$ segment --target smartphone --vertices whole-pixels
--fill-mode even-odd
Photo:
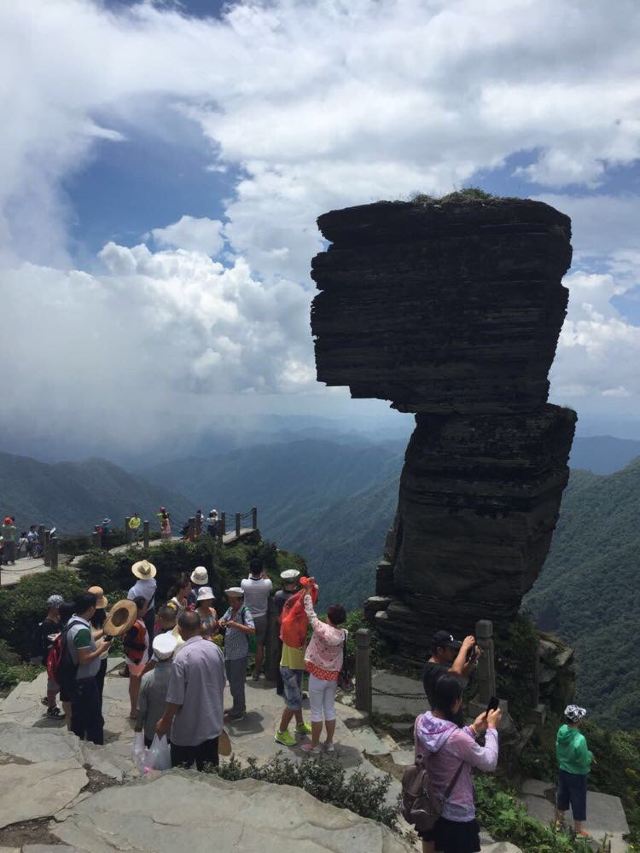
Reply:
[[[499,699],[493,695],[490,700],[487,707],[485,714],[486,716],[491,711],[497,710],[499,707]]]

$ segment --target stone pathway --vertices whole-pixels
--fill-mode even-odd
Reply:
[[[212,844],[221,850],[237,849],[251,853],[299,849],[301,853],[325,851],[400,853],[421,849],[378,824],[320,802],[301,790],[248,780],[236,784],[193,772],[175,771],[142,780],[131,760],[132,728],[128,716],[128,680],[117,674],[121,661],[112,658],[104,690],[105,747],[81,742],[67,730],[63,721],[48,720],[39,701],[47,689],[45,672],[32,682],[19,684],[0,704],[0,853],[7,838],[12,850],[36,852],[33,833],[41,832],[44,844],[51,844],[51,836],[72,850],[103,852],[126,849],[141,851],[210,850]],[[388,803],[395,803],[400,789],[398,778],[411,755],[390,736],[379,737],[354,708],[337,704],[336,756],[350,774],[357,768],[377,776],[392,768]],[[247,717],[227,727],[235,757],[244,762],[254,757],[260,764],[279,753],[299,762],[306,759],[301,749],[280,747],[273,737],[284,705],[268,682],[247,681]],[[518,853],[513,845],[497,844],[485,837],[483,853]],[[64,853],[64,845],[52,849]],[[43,820],[42,826],[28,822]]]
[[[596,841],[601,841],[606,837],[611,846],[611,853],[626,853],[628,846],[622,837],[630,831],[620,798],[605,794],[589,791],[587,802],[587,817],[586,828]],[[522,789],[522,799],[530,815],[545,823],[552,823],[555,818],[554,800],[555,794],[555,787],[553,783],[530,779],[525,782]],[[568,811],[567,818],[572,817]]]
[[[43,573],[49,571],[49,567],[45,566],[42,558],[38,558],[22,557],[16,561],[15,565],[8,566],[4,565],[1,567],[0,582],[2,587],[12,586],[18,583],[21,578],[30,575]],[[59,565],[62,566],[66,559],[63,555],[59,555]]]

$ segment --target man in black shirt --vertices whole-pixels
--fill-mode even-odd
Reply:
[[[455,639],[448,631],[441,631],[435,632],[432,643],[432,655],[425,665],[423,673],[423,686],[430,704],[433,704],[435,684],[443,673],[448,672],[461,678],[465,687],[470,674],[476,668],[478,651],[473,635],[468,636],[461,642]]]
[[[279,626],[281,617],[284,606],[287,600],[298,591],[298,579],[300,575],[299,571],[294,569],[290,569],[279,573],[283,583],[283,588],[275,593],[274,598],[274,603]],[[278,668],[276,689],[278,695],[284,696],[284,688],[279,666]],[[278,657],[279,661],[282,651],[282,642],[278,639],[280,651]]]
[[[49,653],[57,636],[61,630],[60,607],[64,602],[62,596],[54,594],[47,599],[47,613],[45,619],[38,625],[37,649],[38,655],[42,659],[42,663],[46,667]],[[54,718],[61,718],[65,716],[57,705],[56,698],[60,686],[52,679],[48,677],[47,696],[42,699],[42,704],[47,705],[47,716]]]

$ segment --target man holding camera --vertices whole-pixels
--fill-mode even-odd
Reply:
[[[469,635],[461,642],[455,639],[449,632],[441,630],[434,634],[432,644],[432,654],[425,665],[423,673],[423,686],[430,704],[433,705],[435,686],[441,675],[448,672],[460,678],[465,687],[470,676],[477,666],[477,661],[480,651],[476,645],[475,636]]]

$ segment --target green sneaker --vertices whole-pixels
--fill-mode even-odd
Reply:
[[[296,732],[300,734],[305,734],[303,735],[311,734],[312,730],[311,726],[307,723],[303,723],[296,726]]]
[[[278,743],[288,747],[296,746],[296,740],[294,736],[287,730],[283,732],[277,731],[275,735],[274,740]]]

